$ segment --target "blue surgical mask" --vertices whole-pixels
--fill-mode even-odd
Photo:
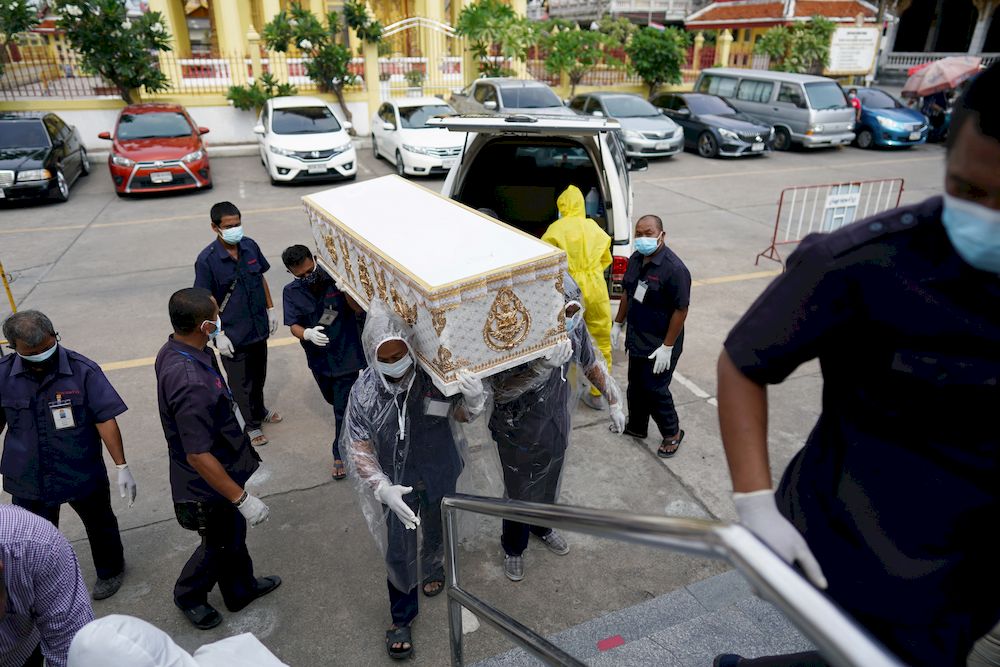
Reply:
[[[395,379],[402,378],[410,369],[413,364],[413,358],[408,354],[397,361],[391,363],[387,362],[377,361],[377,366],[379,371],[386,376]]]
[[[942,223],[954,248],[963,260],[975,268],[992,273],[1000,273],[1000,210],[995,210],[945,193]]]
[[[33,363],[42,363],[49,359],[55,353],[59,343],[57,343],[43,352],[33,355],[24,355],[18,354],[23,361]]]
[[[236,245],[244,238],[244,231],[242,225],[222,230],[220,234],[224,242],[231,245]]]
[[[659,244],[659,237],[640,237],[635,239],[634,245],[636,250],[641,254],[645,256],[649,256],[655,252]]]
[[[210,339],[214,339],[218,336],[222,329],[221,315],[213,322],[207,321],[204,322],[214,325],[215,329],[207,334]]]

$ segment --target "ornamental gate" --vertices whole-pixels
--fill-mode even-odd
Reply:
[[[446,100],[451,91],[464,86],[466,78],[463,68],[464,39],[458,36],[450,25],[422,17],[411,17],[387,26],[383,32],[383,41],[379,48],[379,82],[381,98],[408,96],[443,96]]]

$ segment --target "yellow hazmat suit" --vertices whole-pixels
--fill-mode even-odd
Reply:
[[[585,321],[588,329],[606,360],[609,371],[611,367],[611,314],[609,294],[604,272],[611,264],[611,237],[593,220],[586,217],[584,196],[577,186],[570,185],[556,200],[561,217],[550,225],[542,237],[544,241],[567,252],[569,272],[582,291]],[[593,387],[592,394],[601,395]]]

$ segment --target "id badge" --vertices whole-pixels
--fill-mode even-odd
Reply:
[[[425,415],[442,418],[448,416],[451,406],[450,402],[429,398],[425,400]]]
[[[245,430],[246,423],[243,416],[241,411],[238,405],[234,400],[232,406],[235,417],[241,430],[241,431]]]
[[[327,326],[331,325],[336,319],[338,316],[338,311],[331,307],[326,307],[319,321],[319,325]]]
[[[645,295],[647,291],[648,285],[645,281],[640,281],[637,285],[633,298],[639,303],[643,303]]]
[[[52,414],[54,425],[56,430],[61,430],[76,427],[71,402],[67,400],[57,400],[49,403],[49,408]]]

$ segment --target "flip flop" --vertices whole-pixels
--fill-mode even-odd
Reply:
[[[402,660],[410,657],[413,652],[413,647],[411,629],[408,625],[404,627],[390,627],[386,632],[386,649],[390,658],[397,660]],[[393,649],[393,644],[405,644],[409,644],[408,648]]]
[[[283,421],[283,417],[275,410],[270,410],[267,414],[263,420],[266,423],[279,423]]]
[[[679,447],[685,435],[684,430],[680,429],[677,437],[671,440],[664,439],[657,451],[657,455],[662,458],[670,458],[674,456],[679,449]],[[673,449],[668,451],[664,447],[673,447]]]
[[[332,478],[336,480],[342,480],[346,478],[346,470],[343,461],[340,459],[335,459],[333,466]]]
[[[424,595],[427,597],[433,597],[443,592],[445,587],[445,581],[442,579],[431,579],[424,582],[421,587]],[[428,592],[427,587],[434,584],[440,584],[433,592]]]

